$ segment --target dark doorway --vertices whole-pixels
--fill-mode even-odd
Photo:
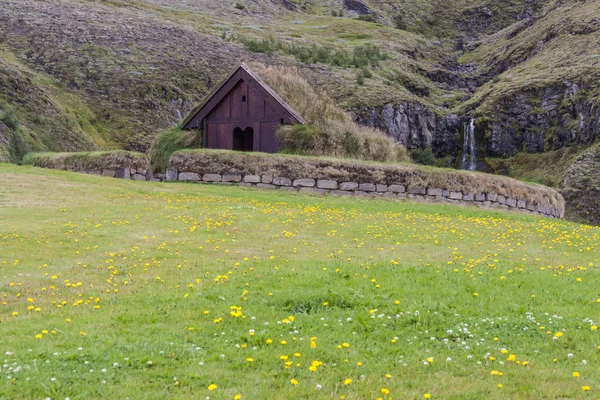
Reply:
[[[238,127],[233,130],[233,150],[242,151],[253,151],[253,127],[247,127],[243,132],[241,128]]]

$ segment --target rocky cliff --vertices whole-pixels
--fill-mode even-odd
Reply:
[[[597,146],[581,154],[569,168],[561,188],[561,192],[568,205],[566,217],[572,220],[589,223],[596,225],[600,225],[600,146]]]

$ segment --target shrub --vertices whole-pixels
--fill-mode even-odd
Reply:
[[[243,10],[245,9],[245,5],[241,2],[236,2],[235,7],[236,9]]]
[[[169,158],[176,151],[188,148],[200,147],[201,133],[195,130],[184,131],[179,127],[173,127],[157,135],[150,148],[148,153],[151,169],[152,167],[153,172],[165,171],[168,165]]]
[[[283,152],[306,155],[327,156],[383,161],[409,161],[409,156],[405,148],[379,130],[357,125],[349,114],[337,106],[327,94],[317,91],[294,69],[282,67],[268,67],[261,64],[252,64],[253,69],[259,73],[267,83],[271,86],[307,121],[307,125],[292,125],[282,126],[279,130],[278,135],[281,141]]]
[[[9,158],[10,162],[20,165],[22,164],[24,156],[28,153],[28,148],[24,141],[21,133],[17,130],[12,130],[9,134],[8,141],[8,150]]]
[[[375,22],[374,16],[370,14],[365,14],[367,15],[359,15],[356,19],[361,21],[370,22]]]
[[[401,30],[405,30],[407,29],[407,25],[405,20],[403,16],[399,14],[393,18],[394,27],[397,29]]]
[[[412,150],[410,152],[412,160],[416,163],[423,165],[428,165],[432,166],[436,164],[436,159],[431,146],[421,149],[420,148]]]
[[[14,112],[12,109],[5,109],[0,119],[0,121],[10,129],[14,131],[17,130],[18,126],[18,121]]]
[[[344,49],[335,49],[314,44],[310,45],[294,44],[288,44],[271,36],[264,39],[253,39],[241,37],[238,38],[245,48],[252,52],[263,53],[270,55],[276,52],[279,52],[293,56],[300,61],[307,64],[322,63],[347,68],[353,67],[360,68],[366,66],[378,66],[380,61],[387,60],[390,56],[382,51],[376,46],[372,44],[368,44],[356,46],[352,52]]]

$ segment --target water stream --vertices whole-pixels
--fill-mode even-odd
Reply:
[[[469,122],[470,123],[464,122],[464,136],[463,153],[461,165],[461,169],[476,171],[476,152],[475,133],[474,120],[472,117]]]

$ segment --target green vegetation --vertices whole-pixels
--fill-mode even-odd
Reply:
[[[180,150],[188,148],[199,148],[201,145],[201,132],[193,130],[184,131],[178,126],[169,129],[157,135],[150,148],[148,156],[150,164],[153,172],[166,171],[169,159],[174,152]]]
[[[277,52],[293,56],[303,63],[310,64],[321,63],[346,68],[353,68],[377,67],[380,61],[389,59],[389,55],[383,52],[376,46],[372,44],[366,44],[357,46],[351,51],[325,47],[314,44],[310,45],[289,44],[270,36],[265,39],[237,38],[249,51],[263,53],[270,55]]]
[[[18,121],[15,114],[13,109],[11,108],[2,109],[7,106],[0,104],[0,112],[2,112],[0,116],[0,122],[4,124],[5,126],[14,131],[16,131],[18,127]]]
[[[0,393],[8,399],[38,398],[234,399],[237,394],[243,399],[363,399],[378,398],[437,399],[596,398],[600,379],[600,331],[598,325],[600,275],[598,269],[600,229],[549,219],[446,205],[309,196],[220,186],[138,182],[0,164],[0,194],[0,339],[5,367],[0,370]]]
[[[28,148],[24,142],[22,134],[18,130],[14,129],[9,133],[8,142],[8,154],[10,162],[20,165],[23,161],[24,156],[28,153]]]
[[[584,150],[584,148],[574,146],[558,150],[535,154],[521,153],[509,158],[486,158],[486,162],[491,168],[494,173],[509,176],[523,181],[538,183],[553,187],[560,187],[565,177],[565,175],[569,167]]]
[[[360,15],[356,17],[356,20],[368,22],[374,23],[375,21],[374,16],[370,14],[366,14],[364,15]]]

